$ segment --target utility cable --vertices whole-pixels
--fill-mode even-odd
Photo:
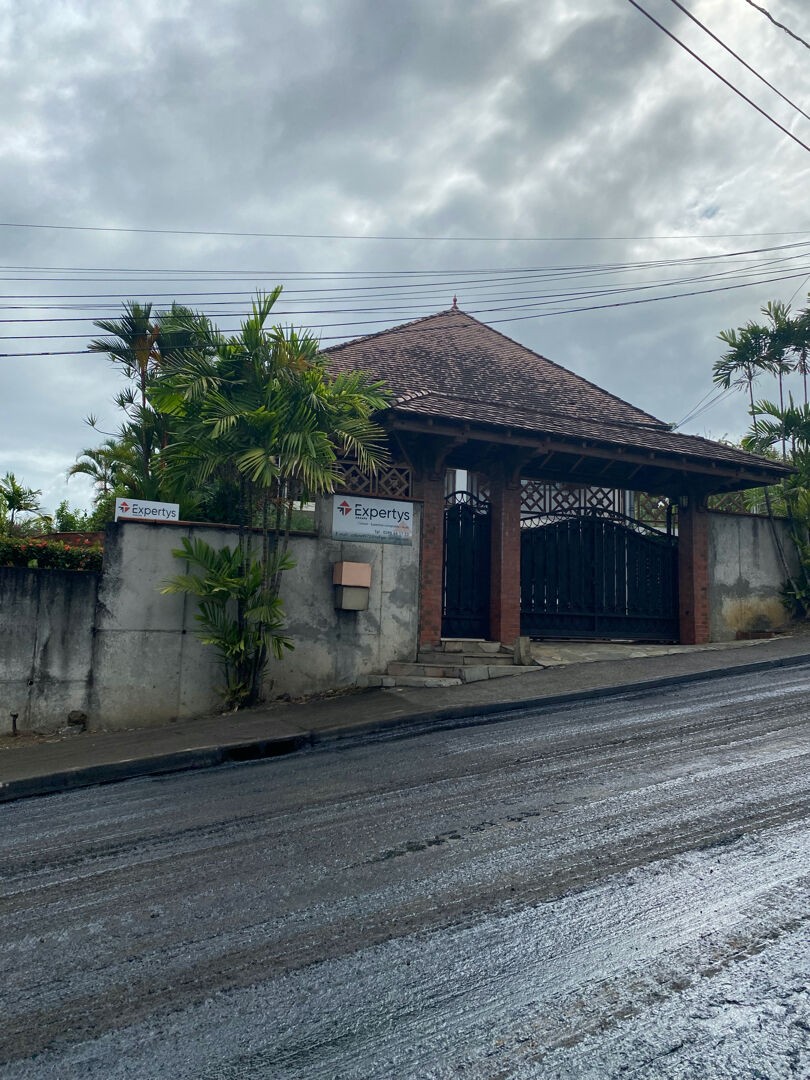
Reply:
[[[750,105],[759,113],[801,147],[810,153],[810,147],[740,90],[668,29],[635,0],[626,0],[636,9],[664,33],[674,41],[736,94]]]
[[[757,78],[806,119],[810,120],[810,116],[803,109],[784,94],[749,64],[693,14],[678,0],[669,0],[673,4],[717,43]]]
[[[479,297],[476,301],[475,313],[481,314],[538,307],[599,297],[644,292],[659,289],[710,281],[721,281],[757,273],[761,275],[768,268],[767,264],[705,274],[669,278],[644,284],[639,283],[569,290],[554,290],[539,294],[534,293]],[[387,314],[412,314],[415,307],[421,314],[429,297],[415,298],[408,303],[409,298],[408,297],[379,298],[385,302],[375,306],[330,308],[314,307],[292,310],[274,308],[274,316],[301,318],[305,316]],[[86,315],[59,315],[0,318],[0,325],[94,322],[103,317],[113,318],[120,313],[117,309],[101,311],[93,304],[93,313]],[[232,312],[219,312],[220,317],[234,318],[248,316],[249,310],[240,310]],[[221,306],[236,304],[244,305],[246,298],[243,294],[238,300],[217,302]],[[202,314],[214,314],[210,309],[218,304],[210,301]],[[809,268],[805,266],[798,268],[803,275]],[[781,274],[766,280],[782,280]],[[23,310],[32,310],[32,306],[20,305]],[[79,306],[78,310],[87,310],[89,306]],[[46,310],[52,310],[52,306],[46,305]],[[804,254],[793,258],[806,258]]]
[[[635,299],[567,308],[530,314],[514,315],[488,320],[488,325],[494,325],[602,310],[616,309],[663,301],[736,290],[762,284],[804,276],[804,270],[800,274],[788,275],[708,288]],[[346,334],[318,335],[318,330],[351,327],[364,327],[389,321],[381,319],[373,319],[323,324],[307,328],[322,341],[343,342],[347,340]],[[60,356],[90,356],[86,351],[64,350],[30,352],[0,353],[0,359]],[[376,332],[391,334],[399,332],[411,334],[421,332],[421,328],[408,324]],[[466,313],[472,315],[481,314],[480,310],[474,309]],[[366,332],[362,337],[376,336],[374,332]],[[431,332],[432,325],[423,329]]]
[[[748,4],[757,10],[768,18],[772,24],[781,29],[791,37],[810,50],[810,44],[803,38],[788,27],[774,18],[767,9],[750,0],[745,0]]]
[[[613,236],[467,236],[321,233],[214,230],[144,227],[65,225],[46,223],[0,222],[0,228],[89,232],[96,233],[196,236],[211,236],[235,238],[360,241],[384,241],[462,243],[472,242],[505,243],[529,242],[536,243],[581,242],[625,242],[643,240],[668,240],[730,238],[801,235],[806,230],[794,230],[759,233],[681,234],[663,235]],[[676,38],[633,0],[629,0],[645,15],[680,44]]]

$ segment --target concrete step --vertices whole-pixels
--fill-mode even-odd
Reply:
[[[446,653],[434,650],[425,650],[419,652],[417,656],[417,662],[424,665],[441,666],[451,665],[456,667],[467,665],[513,665],[513,654],[511,650],[501,654]]]
[[[420,676],[416,675],[372,675],[362,677],[356,681],[358,686],[373,688],[377,687],[382,688],[404,687],[417,688],[433,688],[457,686],[462,684],[462,678]]]
[[[506,649],[500,642],[488,641],[481,639],[441,639],[440,650],[445,653],[461,653],[467,655],[489,656],[498,654],[502,652],[507,652],[511,655],[512,649]]]
[[[390,662],[386,674],[394,676],[405,676],[414,675],[422,677],[451,678],[460,678],[459,671],[459,666],[448,663],[431,662],[410,663],[406,662]]]

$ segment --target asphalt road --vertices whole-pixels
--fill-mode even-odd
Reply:
[[[0,1076],[14,1080],[92,1078],[351,1080],[426,1078],[633,1078],[767,1080],[810,1076],[810,729],[808,723],[810,668],[797,668],[521,715],[500,721],[205,772],[137,781],[0,807]]]

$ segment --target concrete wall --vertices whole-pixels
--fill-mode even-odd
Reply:
[[[220,705],[221,674],[215,650],[202,644],[196,636],[195,603],[190,597],[161,595],[161,584],[186,568],[172,554],[183,536],[200,538],[215,547],[236,544],[236,530],[225,527],[124,523],[107,528],[103,574],[0,568],[0,731],[10,729],[9,711],[19,712],[19,728],[47,730],[63,727],[71,710],[86,712],[91,728],[128,728],[156,724],[215,711]],[[290,550],[298,565],[283,576],[282,596],[287,614],[287,631],[297,647],[280,661],[269,661],[267,696],[298,696],[354,684],[359,675],[383,672],[389,661],[414,658],[417,640],[419,563],[419,507],[411,545],[337,541],[330,539],[331,500],[324,500],[318,514],[319,537],[294,536]],[[371,563],[373,575],[367,612],[335,611],[331,564],[343,560]]]
[[[11,713],[18,713],[18,729],[55,728],[64,726],[71,710],[89,714],[92,677],[93,632],[99,575],[91,572],[3,567],[0,571],[0,732],[11,731]]]
[[[93,662],[94,676],[90,725],[108,728],[127,728],[155,724],[212,711],[218,703],[216,687],[221,683],[215,653],[201,644],[194,634],[193,603],[183,595],[161,595],[160,588],[167,579],[187,569],[186,564],[174,558],[171,551],[180,545],[182,536],[195,537],[217,547],[236,540],[232,531],[214,528],[124,522],[107,527],[103,573],[100,581]]]
[[[352,685],[359,675],[384,672],[389,661],[416,659],[418,628],[420,506],[414,505],[413,543],[405,545],[330,540],[331,498],[320,502],[317,525],[322,539],[296,538],[291,545],[297,568],[284,575],[281,593],[287,615],[288,635],[296,642],[296,649],[277,662],[271,661],[269,675],[273,682],[272,694],[304,695],[315,690]],[[332,564],[345,560],[372,564],[372,581],[367,612],[335,611],[332,581]]]
[[[711,641],[734,640],[738,632],[749,633],[771,629],[785,623],[787,615],[779,597],[780,589],[786,577],[771,525],[767,517],[709,512],[709,596]],[[790,572],[798,571],[798,559],[786,522],[778,520],[774,523]]]

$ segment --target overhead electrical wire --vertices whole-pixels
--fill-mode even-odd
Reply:
[[[579,236],[573,235],[525,236],[472,236],[373,234],[367,233],[328,233],[216,230],[146,227],[79,225],[21,222],[0,222],[0,228],[88,232],[96,233],[194,236],[207,236],[235,238],[360,241],[377,241],[462,243],[475,242],[496,243],[621,242],[695,239],[699,240],[775,236],[805,235],[806,230],[789,230],[765,232],[679,234],[655,234],[627,236]],[[628,0],[652,21],[657,21],[632,0]],[[657,23],[667,33],[664,27]]]
[[[801,273],[719,286],[642,298],[558,309],[551,311],[536,312],[531,314],[513,315],[488,320],[488,325],[494,325],[609,309],[616,309],[663,301],[736,290],[779,280],[788,280],[805,275]],[[388,324],[390,319],[367,319],[333,323],[328,323],[310,327],[311,332],[316,333],[320,330],[354,327],[368,327],[375,324]],[[74,356],[90,355],[85,351],[70,350],[0,353],[2,359],[27,357]],[[347,333],[327,335],[318,335],[321,341],[345,341]],[[410,333],[419,332],[419,327],[408,325],[401,328],[392,328],[387,331],[393,334],[399,330]],[[476,309],[467,311],[473,315],[482,313]],[[367,330],[364,336],[372,332]]]
[[[712,408],[728,395],[733,388],[724,388],[719,390],[713,386],[685,415],[680,421],[673,426],[673,430],[677,430],[687,423],[692,422]]]
[[[670,0],[671,3],[681,11],[727,52],[733,57],[758,79],[806,119],[810,120],[810,116],[803,109],[784,94],[738,54],[693,14],[678,0]]]
[[[635,0],[626,0],[659,29],[670,38],[729,88],[734,93],[746,102],[765,118],[806,151],[810,152],[810,146],[799,138],[745,94],[667,28]]]
[[[682,285],[725,280],[731,277],[741,278],[770,271],[772,276],[764,280],[782,280],[784,273],[773,276],[776,267],[782,264],[780,270],[787,269],[783,264],[794,259],[807,259],[808,252],[804,252],[781,260],[772,260],[705,274],[666,278],[651,282],[620,284],[573,289],[554,289],[539,293],[482,296],[476,299],[476,313],[480,314],[542,306],[597,297],[636,293]],[[354,307],[310,307],[293,310],[275,309],[273,315],[287,317],[318,316],[332,314],[406,314],[415,310],[424,313],[425,303],[430,297],[411,298],[406,296],[370,298],[374,306]],[[93,322],[103,317],[114,317],[118,311],[100,311],[97,305],[91,305],[92,315],[65,315],[0,317],[0,325]],[[243,293],[238,299],[226,301],[208,301],[206,307],[244,305],[246,299]],[[220,312],[219,316],[240,317],[249,313],[241,310],[233,312]],[[12,310],[38,310],[34,305],[13,305]],[[803,275],[810,269],[806,264],[800,268]],[[345,298],[328,302],[345,304]],[[88,306],[78,305],[77,310],[88,310]],[[45,305],[45,310],[52,310],[55,305]],[[300,302],[312,304],[312,297]]]
[[[754,2],[754,0],[745,0],[749,5],[757,10],[761,13],[774,25],[786,33],[805,47],[810,49],[810,44],[802,37],[784,24],[775,19],[767,9]]]
[[[284,281],[284,302],[300,304],[314,301],[337,303],[360,298],[376,299],[392,293],[401,298],[404,290],[441,295],[464,286],[466,293],[537,283],[551,278],[559,280],[605,277],[690,266],[734,265],[734,273],[750,267],[785,264],[804,257],[810,252],[810,242],[801,242],[671,259],[638,260],[621,263],[570,264],[515,268],[486,268],[449,271],[429,270],[407,272],[406,282],[395,280],[402,277],[402,271],[374,272],[352,271],[348,284],[300,288],[301,280],[322,281],[325,275],[318,271],[296,271],[302,275],[289,285]],[[76,276],[100,268],[80,267],[57,267],[0,266],[0,270],[16,270],[14,275],[0,275],[0,279],[13,284],[31,281],[70,281],[74,286],[99,281],[109,284],[119,279],[109,277],[91,278]],[[50,306],[68,308],[73,305],[53,303],[60,300],[124,300],[131,297],[130,290],[111,293],[32,293],[12,292],[1,298],[11,301],[34,300],[48,301]],[[184,300],[200,297],[210,304],[217,297],[244,297],[244,290],[221,290],[199,289],[188,291],[154,292],[158,281],[154,276],[149,281],[139,280],[136,284],[139,291],[148,283],[150,299]],[[290,273],[276,270],[230,271],[189,270],[178,273],[222,273],[229,284],[243,281],[258,285],[260,278],[267,276],[278,282]],[[45,272],[60,271],[60,278],[31,277],[19,272],[40,269]],[[139,272],[157,275],[169,272],[164,269],[151,268]],[[360,284],[376,277],[384,279],[381,284]],[[102,268],[110,274],[123,272],[121,267]],[[216,280],[206,276],[205,285],[212,284]],[[17,307],[40,306],[16,303]],[[179,285],[181,281],[173,280],[168,284]],[[428,276],[434,280],[418,280]],[[771,256],[767,260],[756,256]]]
[[[352,285],[312,289],[293,289],[285,286],[285,295],[293,292],[360,291],[399,288],[392,285],[357,285],[357,280],[392,279],[412,279],[422,277],[442,278],[446,280],[422,282],[411,287],[447,287],[449,278],[452,285],[483,280],[503,280],[506,275],[518,275],[525,280],[532,276],[559,276],[616,272],[711,262],[800,249],[810,249],[810,234],[807,239],[784,244],[742,249],[696,256],[603,263],[550,264],[542,266],[462,268],[453,269],[352,271],[257,269],[190,269],[55,266],[0,265],[0,272],[7,271],[0,281],[38,281],[111,282],[119,279],[109,277],[91,278],[76,276],[90,273],[151,275],[150,288],[158,275],[183,275],[178,279],[173,278],[169,283],[174,284],[191,279],[192,275],[201,275],[206,283],[217,279],[230,282],[261,277],[290,278],[297,282],[304,280],[350,281]],[[59,273],[59,277],[41,277],[43,273]],[[40,276],[27,277],[28,273]]]

